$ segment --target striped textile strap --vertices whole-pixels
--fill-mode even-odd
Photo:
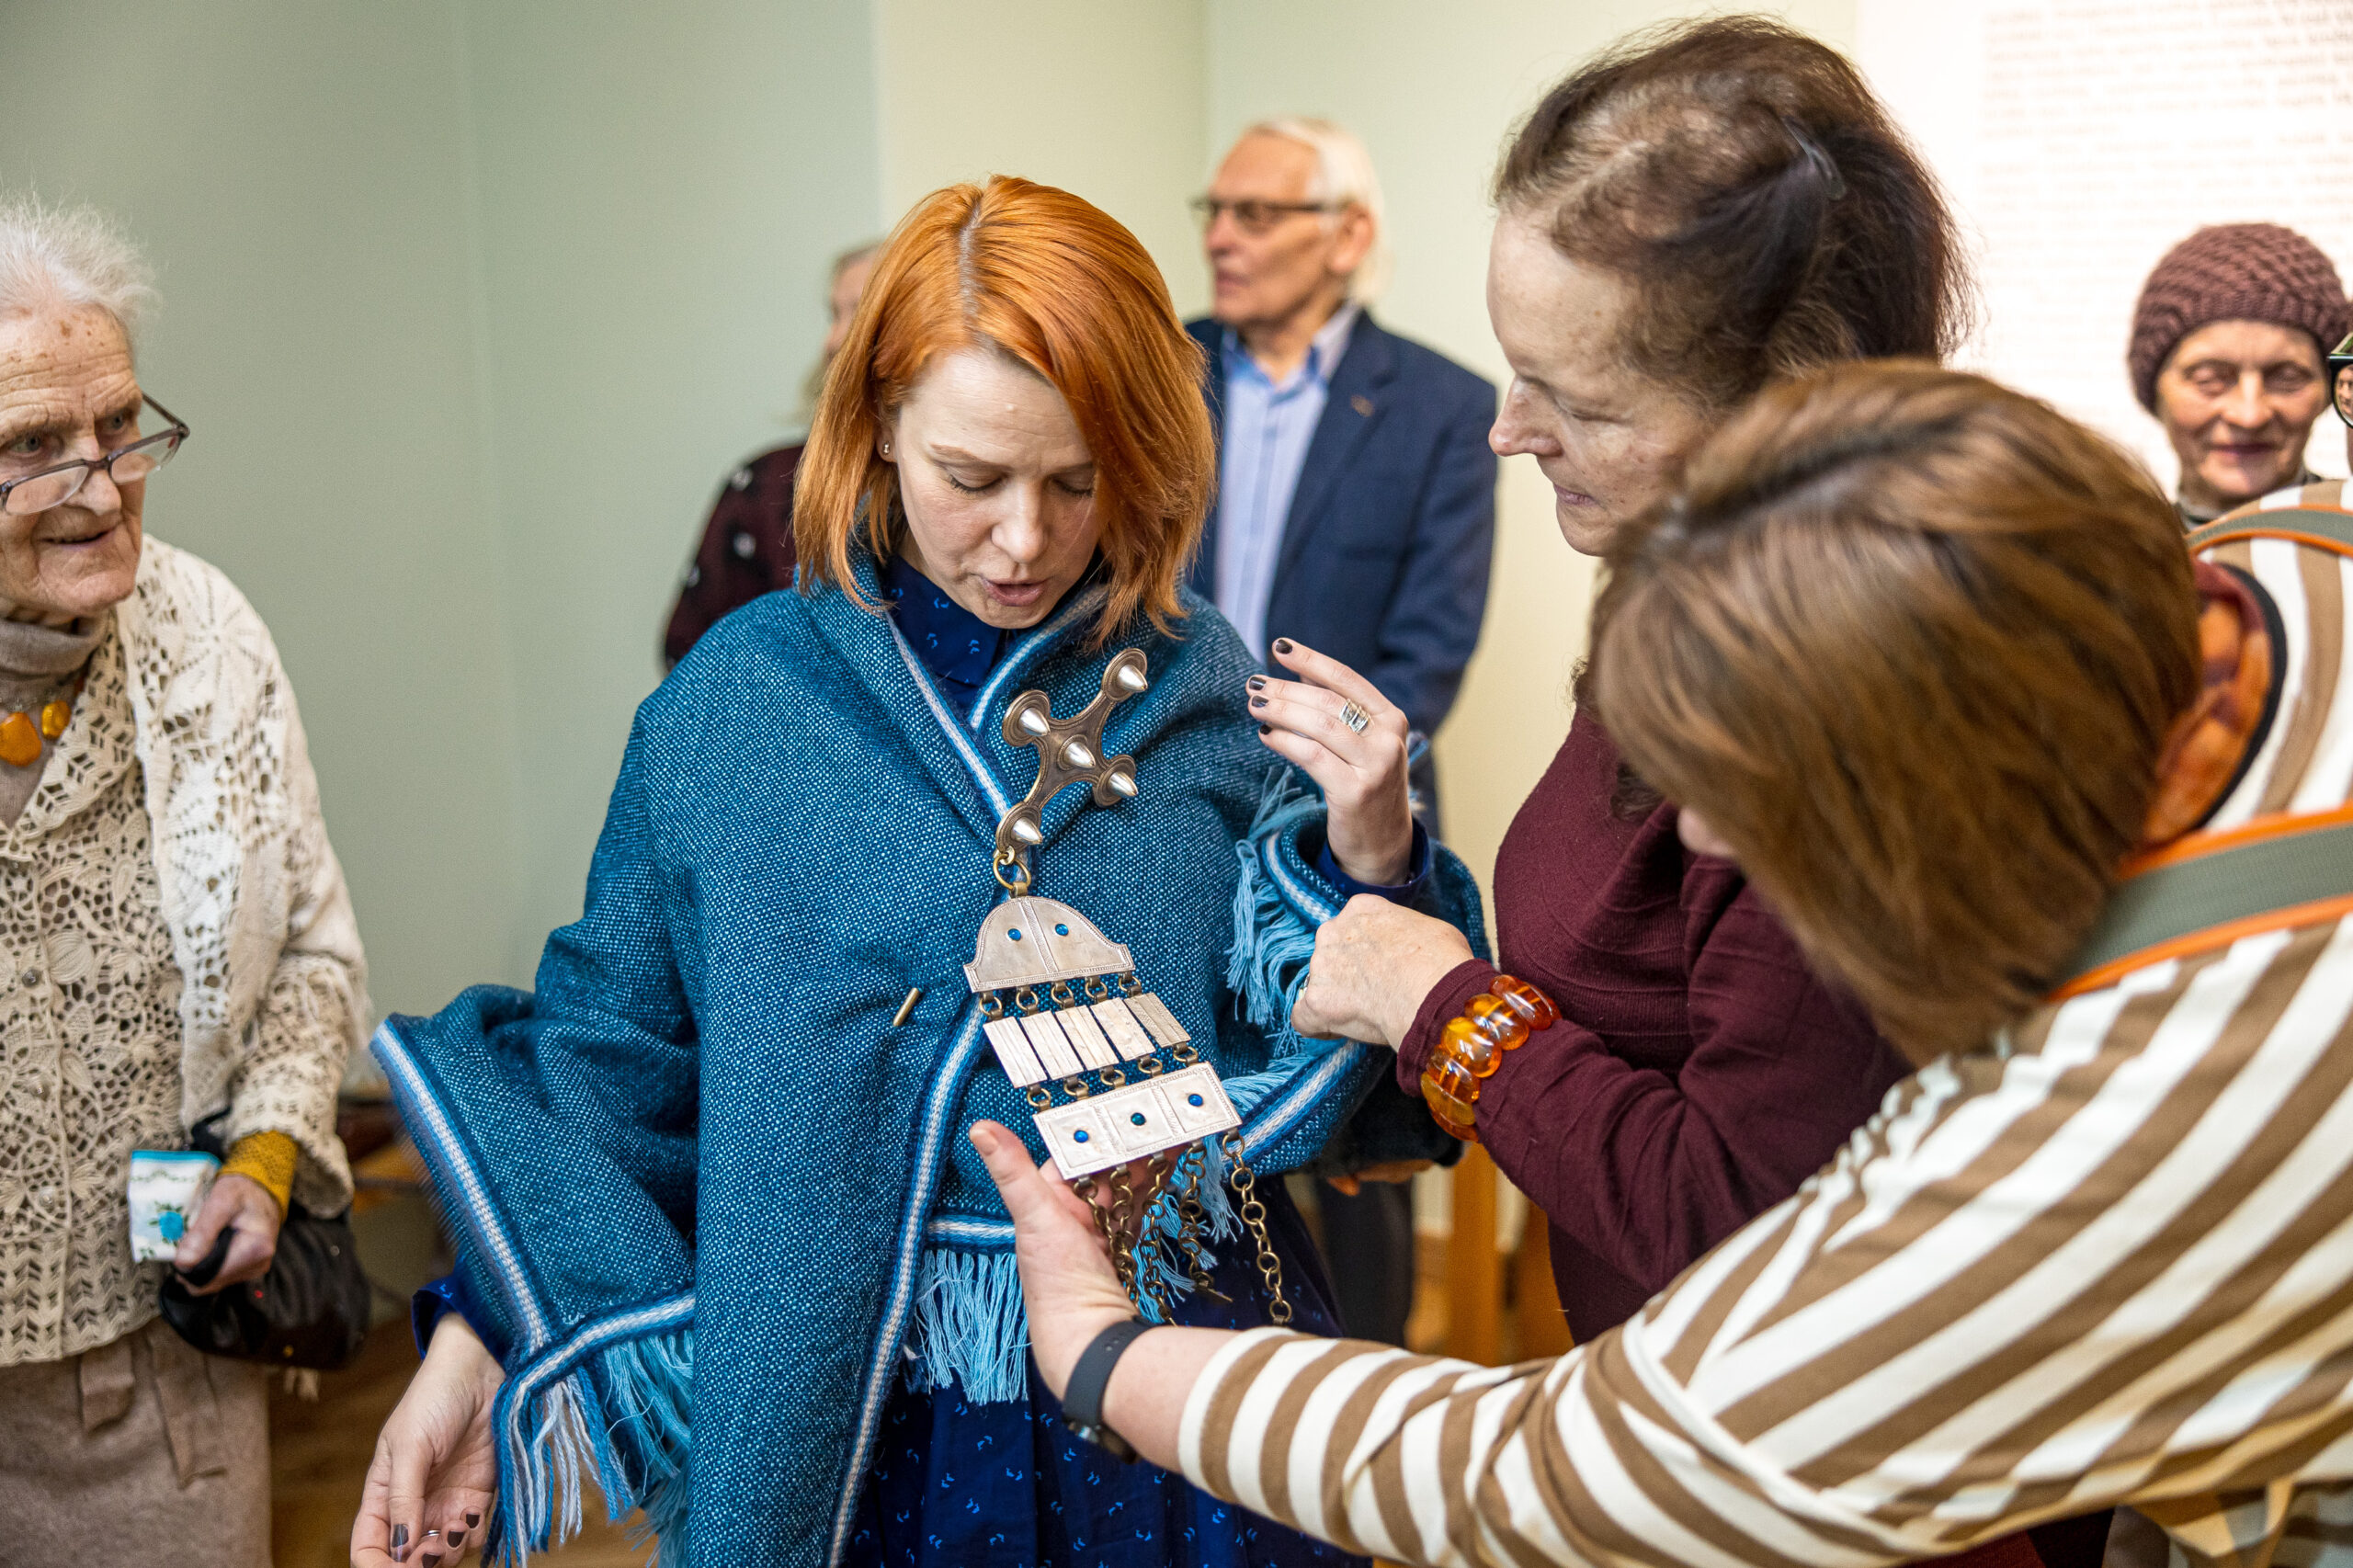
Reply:
[[[2053,1001],[2103,987],[2130,971],[2166,959],[2210,951],[2257,932],[2300,926],[2353,912],[2353,812],[2339,811],[2281,820],[2200,854],[2141,872],[2121,883],[2094,932],[2072,960]]]
[[[2072,960],[2052,1001],[2102,988],[2131,971],[2162,960],[2213,950],[2251,934],[2315,922],[2353,911],[2353,807],[2276,819],[2220,834],[2193,835],[2150,857],[2154,864],[2123,881],[2093,933]],[[2192,530],[2186,540],[2192,552],[2238,538],[2282,538],[2341,554],[2353,554],[2353,512],[2301,506],[2236,514]]]
[[[2243,537],[2279,537],[2294,539],[2339,553],[2353,553],[2353,513],[2315,507],[2297,507],[2268,511],[2245,511],[2201,526],[2187,534],[2187,546],[2194,553],[2218,542]]]

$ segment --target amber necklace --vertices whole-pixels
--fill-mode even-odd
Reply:
[[[34,710],[8,711],[0,722],[0,761],[17,768],[28,767],[41,757],[45,744],[60,738],[71,722],[74,702],[82,692],[86,679],[86,670],[74,677],[70,690]]]

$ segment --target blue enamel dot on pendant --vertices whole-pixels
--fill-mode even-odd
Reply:
[[[1089,1135],[1086,1131],[1081,1129],[1074,1131],[1074,1141],[1080,1142],[1085,1142],[1088,1141]]]
[[[1204,1103],[1203,1096],[1199,1094],[1192,1094],[1188,1096],[1188,1104],[1194,1107],[1201,1107]]]
[[[1023,933],[1017,928],[1011,928],[1008,934],[1011,940],[1017,942],[1023,940]]]
[[[1070,933],[1067,925],[1058,923],[1055,927],[1055,931],[1058,936],[1067,937]]]
[[[1131,1114],[1131,1120],[1133,1125],[1141,1126],[1145,1123],[1146,1118],[1143,1113],[1136,1112]]]

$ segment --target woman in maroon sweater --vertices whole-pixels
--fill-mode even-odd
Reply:
[[[1733,17],[1648,35],[1556,85],[1517,134],[1501,167],[1487,290],[1491,322],[1515,376],[1490,440],[1500,454],[1531,453],[1555,490],[1558,522],[1569,547],[1595,557],[1666,493],[1683,456],[1764,384],[1842,358],[1942,356],[1961,335],[1966,290],[1955,233],[1934,183],[1850,64],[1819,42],[1760,18]],[[1586,1340],[1625,1319],[1711,1246],[1818,1170],[1908,1069],[1853,1002],[1812,973],[1793,940],[1732,863],[1686,847],[1674,812],[1629,776],[1592,706],[1582,703],[1568,740],[1503,841],[1494,882],[1502,967],[1549,994],[1561,1014],[1480,1084],[1475,1131],[1502,1171],[1547,1214],[1558,1290],[1574,1334]],[[1293,1022],[1304,1032],[1394,1045],[1401,1085],[1415,1095],[1438,1035],[1496,975],[1452,928],[1394,903],[1359,896],[1322,930]],[[1269,747],[1291,758],[1362,741],[1336,728],[1354,716],[1381,735],[1403,728],[1354,674],[1305,648],[1277,642],[1274,658],[1302,680],[1261,680],[1253,699]],[[2087,1568],[2100,1561],[2108,1520],[2102,1516],[2043,1527],[1964,1553],[1969,1568]]]
[[[1683,455],[1760,385],[1837,358],[1940,355],[1954,335],[1963,287],[1949,219],[1929,178],[1849,64],[1819,42],[1760,18],[1699,22],[1584,67],[1552,91],[1517,134],[1500,170],[1488,292],[1492,324],[1515,375],[1490,439],[1500,453],[1530,452],[1555,489],[1559,527],[1571,548],[1596,556],[1665,490]],[[1582,703],[1568,740],[1503,842],[1494,882],[1503,965],[1552,995],[1563,1016],[1481,1085],[1476,1130],[1499,1166],[1552,1220],[1553,1267],[1572,1329],[1583,1340],[1622,1320],[1712,1244],[1817,1170],[1907,1068],[1850,1001],[1813,975],[1787,933],[1730,862],[1692,853],[1678,841],[1676,812],[1628,778],[1598,718]],[[1295,1020],[1304,1029],[1393,1044],[1412,1094],[1439,1030],[1495,975],[1452,929],[1404,908],[1358,900],[1323,930]],[[1268,746],[1298,759],[1349,674],[1308,650],[1277,643],[1275,656],[1305,681],[1269,681],[1255,698]]]
[[[1850,64],[1822,44],[1767,20],[1733,17],[1651,35],[1580,70],[1552,90],[1518,131],[1501,165],[1487,294],[1492,323],[1515,377],[1490,439],[1499,453],[1529,452],[1555,488],[1558,522],[1569,547],[1595,557],[1665,494],[1683,456],[1759,387],[1839,358],[1942,356],[1961,333],[1966,290],[1954,228],[1931,179]],[[1475,1131],[1500,1168],[1549,1218],[1554,1275],[1573,1333],[1587,1339],[1625,1319],[1708,1249],[1817,1171],[1908,1069],[1853,1002],[1813,973],[1788,933],[1730,861],[1693,852],[1679,840],[1677,813],[1626,774],[1599,717],[1582,703],[1568,740],[1503,841],[1494,881],[1502,967],[1549,994],[1562,1015],[1480,1083]],[[1359,897],[1322,930],[1293,1022],[1304,1032],[1394,1045],[1401,1085],[1414,1094],[1438,1035],[1495,976],[1455,930],[1397,903]],[[1343,687],[1387,732],[1399,727],[1353,674],[1307,649],[1277,642],[1274,655],[1302,681],[1265,681],[1255,699],[1267,745],[1295,760],[1337,736]],[[2044,1528],[2034,1543],[2049,1568],[2099,1561],[2103,1518]],[[2027,1540],[2012,1537],[1967,1555],[1974,1568],[2033,1568]]]

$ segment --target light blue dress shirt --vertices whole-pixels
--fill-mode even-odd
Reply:
[[[1223,352],[1225,372],[1215,591],[1216,603],[1262,663],[1267,655],[1266,619],[1287,517],[1309,447],[1328,399],[1331,377],[1361,310],[1352,302],[1344,306],[1316,333],[1302,366],[1279,387],[1252,358],[1233,329],[1226,330]]]

